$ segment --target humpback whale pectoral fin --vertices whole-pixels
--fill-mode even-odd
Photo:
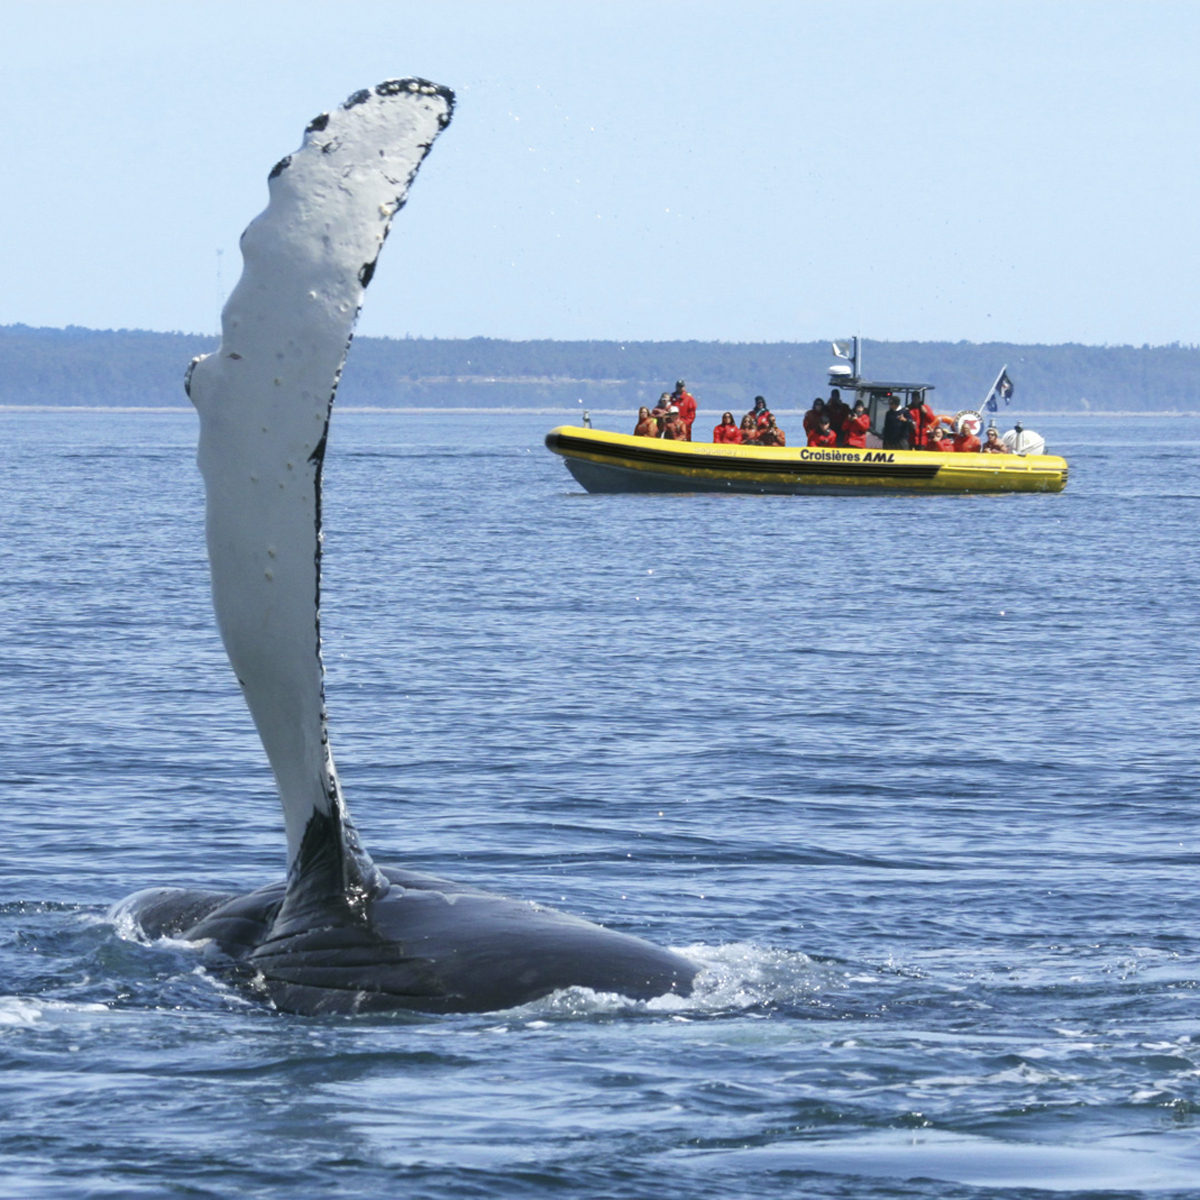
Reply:
[[[200,418],[199,465],[205,481],[207,538],[217,625],[271,764],[285,816],[289,861],[288,907],[310,894],[336,895],[341,880],[352,900],[387,888],[361,848],[346,815],[328,745],[320,632],[322,469],[333,401],[359,309],[391,221],[433,140],[449,120],[455,102],[451,91],[422,79],[403,79],[354,93],[342,106],[310,121],[300,148],[280,160],[269,174],[269,204],[242,235],[243,272],[223,311],[220,349],[192,365],[187,389]]]

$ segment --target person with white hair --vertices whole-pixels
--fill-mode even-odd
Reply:
[[[987,429],[985,441],[982,447],[982,452],[1004,454],[1010,454],[1011,450],[1001,439],[998,430],[994,424]]]

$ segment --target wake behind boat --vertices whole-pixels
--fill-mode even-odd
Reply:
[[[623,434],[570,426],[558,427],[546,435],[546,448],[562,456],[570,473],[588,492],[724,492],[798,494],[861,492],[928,492],[951,493],[1062,492],[1069,470],[1063,458],[1042,453],[1044,440],[1019,425],[1001,440],[1008,453],[980,453],[975,435],[982,430],[983,414],[971,409],[950,417],[935,418],[926,403],[932,384],[870,381],[860,377],[858,339],[853,339],[853,369],[840,365],[830,368],[830,383],[855,395],[855,410],[862,413],[864,445],[806,445],[795,447],[749,444],[705,443]],[[969,452],[899,448],[888,439],[890,411],[928,413],[934,422],[952,422],[960,445],[975,445]],[[995,407],[997,397],[1007,400],[1012,388],[1005,371],[1001,372],[983,407]]]

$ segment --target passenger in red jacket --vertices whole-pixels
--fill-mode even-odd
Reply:
[[[980,452],[981,444],[978,438],[965,426],[953,439],[953,448],[955,452],[962,453]]]
[[[922,393],[916,393],[910,398],[908,410],[913,426],[911,437],[912,441],[912,449],[926,449],[930,430],[937,421],[937,418],[928,404],[922,402]]]
[[[819,419],[817,429],[808,436],[808,446],[816,447],[837,446],[837,435],[831,427],[828,416],[822,415]]]
[[[687,427],[676,406],[672,405],[669,409],[663,428],[662,435],[663,439],[668,440],[689,441]]]
[[[666,423],[666,419],[671,405],[671,393],[665,392],[660,395],[658,402],[650,412],[651,417],[656,420],[658,431],[658,436],[661,436]]]
[[[761,395],[755,397],[753,408],[746,415],[754,418],[757,430],[765,429],[772,415],[766,404],[765,398]]]
[[[823,398],[817,397],[808,411],[804,414],[803,421],[804,432],[806,437],[812,434],[817,427],[819,419],[825,412],[825,402]]]
[[[696,418],[697,406],[696,399],[685,389],[685,381],[681,379],[677,381],[674,392],[671,397],[671,402],[678,408],[681,419],[687,430],[687,441],[691,440],[692,426]]]
[[[928,430],[925,450],[932,452],[953,452],[954,448],[952,441],[945,437],[945,432],[940,422],[939,420]]]
[[[759,428],[757,422],[753,413],[746,413],[742,420],[740,428],[741,440],[743,444],[757,444],[759,440]]]
[[[860,399],[856,403],[852,412],[843,425],[843,434],[846,446],[853,448],[866,448],[866,436],[870,428],[870,418],[866,410],[865,403]]]
[[[726,411],[723,415],[720,423],[713,430],[713,442],[717,444],[740,444],[742,440],[742,434],[735,422],[731,412]]]
[[[657,419],[651,416],[650,410],[645,406],[639,407],[638,421],[634,431],[634,436],[649,437],[659,437],[659,431]]]
[[[825,414],[829,417],[830,426],[837,435],[841,435],[845,421],[849,417],[851,409],[841,398],[839,389],[832,388],[829,400],[825,403]]]
[[[773,416],[771,416],[766,427],[759,432],[759,444],[765,446],[786,446],[786,437],[784,431],[778,427]]]

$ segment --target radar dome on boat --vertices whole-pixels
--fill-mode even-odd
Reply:
[[[829,367],[828,371],[829,377],[851,377],[853,373],[851,366],[844,364],[834,364]]]

